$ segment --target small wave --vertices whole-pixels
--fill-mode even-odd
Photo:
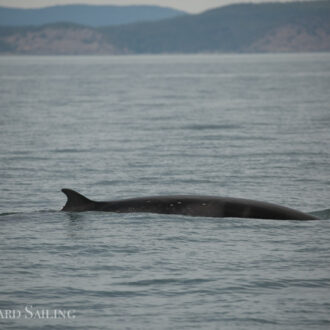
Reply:
[[[174,284],[187,284],[191,285],[196,284],[210,282],[215,280],[211,279],[207,279],[199,278],[194,279],[174,278],[166,278],[162,279],[157,279],[143,280],[128,282],[124,282],[118,283],[119,285],[140,286],[161,285],[165,285],[173,283]]]
[[[240,129],[241,127],[240,125],[230,124],[196,124],[194,125],[188,125],[184,127],[185,129],[202,130],[213,130],[230,129]]]
[[[8,212],[0,213],[0,217],[4,217],[19,216],[29,215],[36,214],[53,213],[60,211],[58,210],[39,210],[37,211],[22,212],[18,212],[12,211],[14,212]]]
[[[329,287],[330,283],[330,280],[327,278],[321,278],[317,279],[291,279],[271,280],[267,280],[255,281],[251,282],[244,287],[247,289],[251,289],[253,290],[262,288],[265,289],[277,289],[293,287],[312,288],[324,288]]]
[[[44,161],[49,159],[47,157],[33,156],[6,156],[2,158],[4,159],[2,160],[7,161],[11,161],[15,162],[22,161]]]
[[[234,322],[237,324],[238,322],[242,322],[245,324],[249,323],[266,324],[276,325],[280,323],[275,320],[271,320],[263,318],[249,317],[232,317],[234,318],[226,317],[228,318],[224,317],[221,320],[224,322]]]
[[[89,149],[80,149],[68,148],[64,148],[62,149],[57,149],[51,150],[51,152],[56,153],[73,153],[88,152],[91,150]]]
[[[111,186],[116,185],[123,184],[123,180],[104,180],[96,182],[96,185],[113,185]]]
[[[0,213],[0,217],[4,216],[8,216],[20,214],[23,214],[23,212],[8,212],[4,213]]]
[[[323,209],[325,210],[321,210],[310,212],[309,212],[310,214],[317,217],[322,220],[330,220],[330,209]]]

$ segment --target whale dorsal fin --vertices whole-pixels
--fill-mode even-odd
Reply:
[[[73,190],[64,188],[62,191],[67,197],[67,201],[65,205],[62,209],[62,211],[83,211],[92,210],[95,203],[95,202],[89,199],[84,196]]]

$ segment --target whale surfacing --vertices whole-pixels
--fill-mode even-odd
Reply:
[[[67,201],[62,211],[72,212],[97,211],[123,213],[138,213],[178,214],[180,215],[206,217],[217,217],[221,218],[228,217],[284,220],[316,220],[317,218],[309,214],[305,213],[286,207],[270,203],[246,199],[226,197],[184,195],[164,196],[157,196],[134,198],[120,200],[106,201],[94,201],[89,199],[75,191],[70,189],[62,189],[62,191],[67,197]]]

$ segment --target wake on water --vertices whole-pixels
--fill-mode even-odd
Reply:
[[[0,213],[0,218],[1,216],[2,220],[6,220],[6,217],[12,218],[14,216],[27,216],[34,214],[45,214],[49,213],[50,214],[60,212],[60,210],[48,210],[44,209],[46,210],[33,211],[29,212],[8,212]],[[330,222],[330,208],[328,209],[320,210],[308,212],[307,213],[319,218],[319,220],[329,220]],[[227,219],[232,219],[229,217],[227,218],[218,218],[224,221]],[[170,217],[176,216],[174,215],[167,215]],[[185,218],[189,219],[189,216],[185,216]],[[286,220],[289,221],[297,221],[295,220]],[[243,219],[249,219],[247,218],[240,218]],[[94,211],[89,211],[92,212],[96,212]],[[318,220],[313,220],[313,221],[317,221]],[[259,219],[257,220],[261,220],[263,219]]]

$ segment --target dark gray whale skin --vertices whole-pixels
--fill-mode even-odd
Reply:
[[[309,214],[285,207],[270,203],[245,199],[225,197],[184,195],[170,196],[155,196],[109,201],[93,201],[78,193],[70,189],[62,189],[62,191],[67,197],[67,202],[61,211],[73,212],[94,211],[98,211],[122,213],[133,213],[138,212],[145,213],[174,214],[203,217],[217,217],[221,218],[225,217],[246,218],[284,220],[316,220],[319,219]]]

